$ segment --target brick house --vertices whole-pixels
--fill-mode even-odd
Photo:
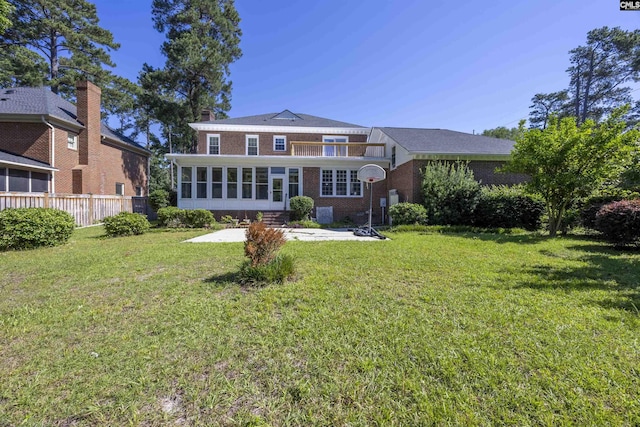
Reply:
[[[108,195],[143,196],[147,194],[149,151],[133,141],[117,133],[100,121],[101,89],[90,82],[85,81],[77,83],[77,105],[72,104],[44,87],[29,88],[21,87],[0,90],[0,192],[39,192]]]
[[[370,128],[285,110],[281,112],[229,119],[213,120],[204,112],[202,121],[190,124],[198,133],[197,151],[191,154],[171,154],[166,156],[178,166],[178,206],[187,209],[201,208],[213,211],[218,218],[223,215],[254,218],[257,212],[283,212],[289,209],[290,198],[301,194],[314,199],[318,221],[327,223],[348,218],[359,224],[368,220],[369,194],[366,185],[357,180],[357,170],[367,164],[375,164],[387,170],[387,179],[373,185],[373,217],[376,222],[383,222],[383,205],[398,202],[420,202],[420,169],[430,160],[466,160],[483,184],[514,183],[523,181],[521,176],[496,174],[494,169],[508,159],[513,145],[512,141],[437,129]]]

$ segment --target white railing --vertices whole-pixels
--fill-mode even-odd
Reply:
[[[385,158],[385,144],[353,143],[328,143],[314,142],[291,141],[291,156],[318,157],[360,157]]]

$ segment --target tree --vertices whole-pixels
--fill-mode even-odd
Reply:
[[[546,129],[523,129],[523,134],[516,142],[511,159],[503,169],[504,171],[528,174],[531,178],[527,185],[528,191],[541,194],[544,199],[549,220],[549,231],[551,236],[555,236],[561,225],[564,212],[580,198],[587,196],[608,180],[616,179],[628,162],[630,153],[640,137],[638,130],[626,130],[626,125],[622,118],[628,112],[628,106],[615,109],[600,125],[589,119],[578,126],[574,117],[560,119],[556,116],[551,117]]]
[[[144,97],[151,107],[154,115],[166,128],[170,128],[176,144],[180,149],[187,151],[193,150],[197,141],[195,132],[187,124],[199,120],[201,111],[205,108],[213,109],[217,117],[224,117],[230,108],[231,86],[229,65],[242,55],[239,45],[241,33],[239,26],[240,19],[232,0],[153,0],[152,11],[154,26],[159,32],[166,34],[167,39],[162,46],[162,51],[167,59],[163,69],[157,69],[145,64],[140,76],[140,83],[145,91]]]
[[[569,89],[571,109],[579,124],[591,119],[597,122],[616,108],[631,102],[631,89],[624,85],[631,81],[637,81],[640,76],[640,30],[625,31],[617,27],[610,30],[607,26],[589,31],[587,38],[586,46],[580,46],[570,51],[570,61],[572,65],[567,70],[570,77],[570,85]]]
[[[518,127],[509,128],[502,126],[496,128],[484,130],[482,133],[483,136],[487,136],[502,139],[515,140],[520,134],[520,128]]]
[[[32,54],[27,54],[27,49],[38,54],[46,63],[47,74],[42,80],[49,85],[54,93],[61,93],[68,97],[74,92],[75,83],[81,76],[97,83],[111,80],[111,73],[103,69],[103,65],[115,66],[108,53],[108,49],[118,49],[119,45],[114,42],[111,32],[100,27],[95,5],[84,0],[11,0],[14,10],[10,17],[13,24],[0,39],[0,46],[12,49],[13,58],[20,59],[10,63],[16,73],[14,84],[32,84],[34,80],[33,70],[41,70],[43,61]]]
[[[12,6],[5,0],[0,0],[0,35],[12,25],[12,23],[9,17],[12,10]]]
[[[529,120],[531,127],[546,129],[548,121],[551,115],[554,114],[561,118],[568,115],[568,93],[567,89],[562,91],[545,94],[541,93],[536,94],[531,100],[532,104],[529,108],[531,109]]]

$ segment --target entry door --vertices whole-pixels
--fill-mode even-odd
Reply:
[[[285,208],[284,177],[271,177],[271,209],[276,210],[284,210]]]

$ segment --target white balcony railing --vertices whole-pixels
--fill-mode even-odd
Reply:
[[[313,142],[293,141],[290,143],[292,156],[317,157],[360,157],[385,158],[385,144],[377,143],[331,143]]]

